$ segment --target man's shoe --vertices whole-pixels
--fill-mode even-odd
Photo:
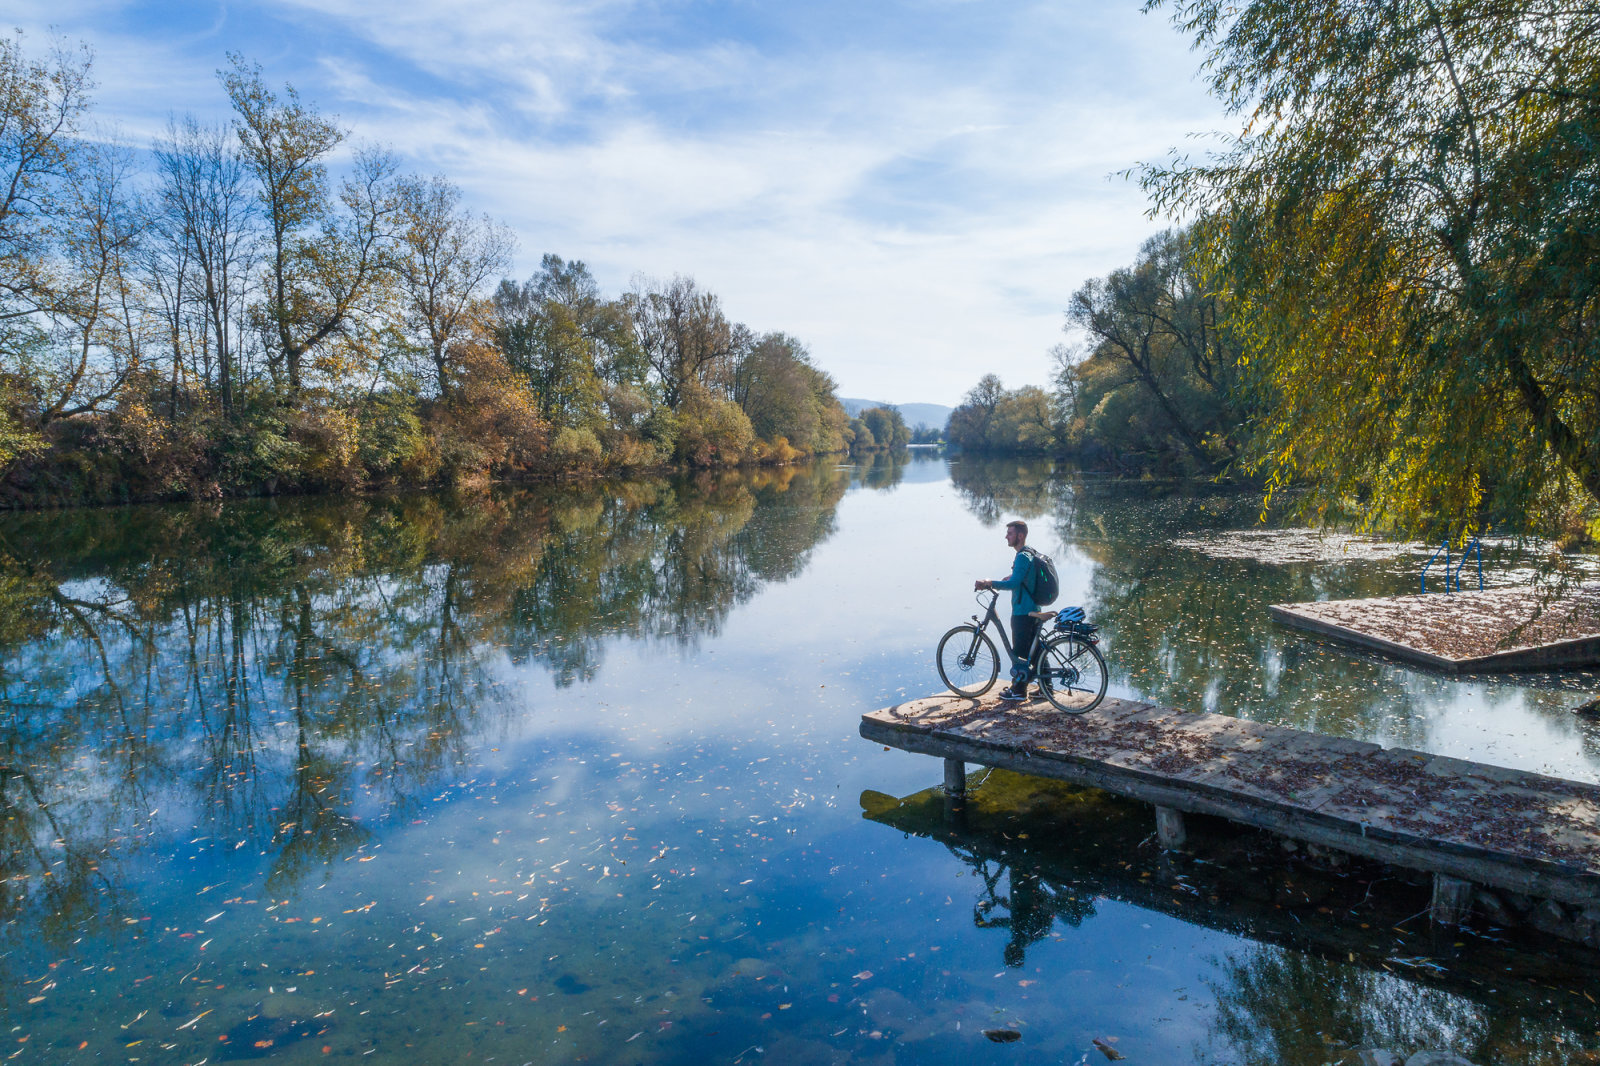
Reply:
[[[1012,702],[1019,702],[1027,699],[1025,692],[1016,690],[1013,686],[1008,686],[999,693],[999,699],[1003,701]]]

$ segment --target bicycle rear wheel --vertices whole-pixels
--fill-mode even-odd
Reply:
[[[1062,635],[1047,642],[1039,649],[1037,664],[1037,678],[1041,691],[1052,705],[1068,714],[1082,714],[1094,708],[1103,700],[1108,684],[1108,674],[1104,658],[1096,646],[1078,637]]]
[[[993,642],[975,625],[962,625],[947,632],[940,641],[936,653],[936,664],[940,678],[952,692],[967,698],[976,698],[989,690],[998,675],[1000,659]]]

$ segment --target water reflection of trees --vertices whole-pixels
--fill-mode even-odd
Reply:
[[[514,660],[546,663],[560,686],[595,675],[605,644],[620,635],[667,640],[690,647],[702,636],[717,634],[727,613],[766,584],[788,580],[805,569],[811,550],[834,532],[836,504],[848,485],[846,475],[830,467],[788,468],[749,474],[703,474],[692,482],[635,484],[622,493],[566,494],[552,515],[542,564],[531,581],[517,589],[510,604],[506,640]]]
[[[906,466],[911,460],[911,453],[905,449],[891,449],[869,453],[862,456],[857,463],[855,470],[855,482],[865,487],[877,490],[886,490],[895,487],[903,478]]]
[[[995,949],[1007,966],[1023,965],[1026,952],[1078,951],[1069,938],[1055,946],[1046,940],[1090,920],[1107,899],[1229,934],[1231,944],[1207,981],[1214,999],[1212,1052],[1196,1049],[1200,1060],[1257,1064],[1319,1064],[1337,1059],[1343,1047],[1385,1047],[1405,1054],[1426,1048],[1449,1048],[1476,1062],[1589,1062],[1582,1040],[1600,1025],[1600,1008],[1567,990],[1588,987],[1596,976],[1596,960],[1582,949],[1562,945],[1512,944],[1474,938],[1416,923],[1416,911],[1426,906],[1426,887],[1399,882],[1387,868],[1285,857],[1274,838],[1209,819],[1191,818],[1191,853],[1165,853],[1153,844],[1150,807],[1093,790],[996,770],[974,785],[961,809],[953,811],[939,788],[900,798],[869,791],[860,796],[863,817],[943,844],[980,882],[971,899],[974,926],[1005,936]]]
[[[963,455],[949,464],[952,484],[964,506],[987,524],[994,524],[1004,517],[1008,519],[1018,517],[1028,520],[1055,513],[1069,504],[1072,494],[1071,482],[1056,476],[1053,464],[1037,460],[999,457]]]
[[[278,890],[367,842],[366,821],[409,809],[465,753],[467,735],[513,706],[502,680],[505,659],[546,665],[561,685],[595,673],[607,641],[625,637],[690,643],[719,629],[729,612],[768,583],[799,574],[811,550],[830,534],[848,477],[830,467],[510,492],[456,502],[436,495],[12,516],[0,530],[0,791],[6,817],[0,848],[0,927],[78,930],[94,915],[115,922],[117,869],[175,832],[267,852],[270,888]]]
[[[1508,1032],[1524,1031],[1535,1046],[1560,1032],[1526,1032],[1527,1020],[1512,1012],[1493,1011],[1439,989],[1420,986],[1383,971],[1364,970],[1313,955],[1262,946],[1231,953],[1220,961],[1220,978],[1208,982],[1218,1004],[1211,1029],[1225,1040],[1230,1052],[1217,1060],[1250,1064],[1312,1063],[1327,1061],[1341,1047],[1388,1048],[1404,1055],[1423,1049],[1465,1050],[1473,1061],[1505,1061],[1499,1053],[1484,1059],[1481,1050],[1498,1045]]]
[[[1593,1062],[1591,1033],[1597,1019],[1594,1004],[1572,1002],[1588,982],[1577,974],[1554,973],[1551,982],[1528,988],[1522,1009],[1505,1010],[1500,1004],[1469,999],[1380,969],[1357,969],[1330,958],[1258,945],[1219,959],[1219,978],[1210,983],[1218,1005],[1212,1027],[1232,1048],[1216,1061],[1253,1064],[1318,1063],[1333,1058],[1330,1047],[1375,1047],[1392,1049],[1403,1056],[1427,1049],[1449,1049],[1474,1062],[1522,1062],[1536,1066]],[[1438,961],[1423,959],[1415,963],[1443,967]],[[1518,983],[1514,977],[1493,984]]]

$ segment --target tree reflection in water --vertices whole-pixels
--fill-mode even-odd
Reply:
[[[857,483],[874,490],[888,490],[899,484],[904,475],[906,466],[911,460],[911,452],[891,449],[869,453],[862,457],[857,464],[855,479]]]
[[[1427,1049],[1466,1050],[1474,1062],[1507,1062],[1507,1047],[1490,1036],[1521,1028],[1519,1019],[1489,1011],[1484,1005],[1377,970],[1363,969],[1304,953],[1262,946],[1231,954],[1220,962],[1221,977],[1210,984],[1217,1003],[1213,1029],[1233,1045],[1226,1061],[1264,1066],[1284,1062],[1309,1062],[1322,1055],[1331,1058],[1340,1047],[1388,1048],[1402,1054]]]
[[[118,873],[178,834],[269,854],[268,891],[276,896],[370,840],[365,823],[406,813],[462,760],[469,735],[496,716],[524,713],[500,679],[505,661],[546,666],[559,686],[594,674],[606,639],[626,637],[691,645],[765,585],[800,573],[812,549],[831,534],[848,473],[821,467],[544,490],[516,490],[458,500],[425,495],[343,501],[272,501],[13,516],[0,529],[0,795],[6,816],[0,838],[0,941],[41,930],[52,941],[119,924]]]

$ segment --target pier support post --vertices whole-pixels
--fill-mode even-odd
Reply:
[[[947,758],[944,761],[944,787],[946,795],[958,798],[964,798],[966,790],[966,779],[965,764],[963,760]]]
[[[1437,873],[1434,873],[1432,897],[1429,914],[1432,920],[1441,924],[1459,925],[1465,922],[1471,912],[1475,886],[1470,882]]]
[[[1172,808],[1155,806],[1158,841],[1163,848],[1170,850],[1182,849],[1186,843],[1186,831],[1182,812]]]
[[[963,831],[966,826],[966,774],[964,761],[947,757],[944,761],[944,795],[943,799],[944,817],[947,827],[953,832]]]

